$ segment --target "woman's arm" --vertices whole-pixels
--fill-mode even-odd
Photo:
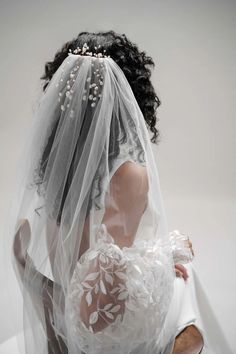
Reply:
[[[132,246],[138,226],[147,203],[148,185],[148,178],[146,168],[135,163],[125,162],[115,173],[110,183],[110,190],[106,197],[106,204],[105,213],[102,222],[105,226],[108,233],[112,236],[114,243],[107,252],[114,251],[113,257],[109,257],[105,249],[99,253],[90,262],[86,275],[89,279],[89,275],[94,275],[95,279],[86,281],[86,276],[84,279],[88,287],[85,286],[83,295],[80,304],[80,315],[82,320],[86,327],[95,332],[102,330],[115,320],[118,315],[122,316],[125,310],[125,264],[122,258],[122,254],[118,249]]]

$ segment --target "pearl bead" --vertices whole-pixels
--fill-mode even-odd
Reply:
[[[65,109],[64,105],[61,105],[61,110],[64,111],[65,111]]]
[[[94,101],[91,105],[91,107],[94,107],[96,104]]]
[[[89,99],[92,100],[93,99],[93,95],[89,95]]]

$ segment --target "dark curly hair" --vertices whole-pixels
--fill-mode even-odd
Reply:
[[[85,42],[92,52],[96,52],[99,45],[99,53],[106,49],[106,55],[108,55],[117,63],[124,73],[130,85],[147,124],[153,135],[150,142],[159,143],[159,131],[155,126],[158,120],[155,112],[161,103],[155,92],[154,88],[150,80],[151,72],[151,68],[155,66],[154,62],[150,56],[146,55],[145,51],[139,51],[137,45],[128,40],[125,34],[119,34],[111,30],[106,32],[80,32],[77,37],[65,43],[60,50],[56,52],[53,61],[46,62],[45,67],[45,72],[40,79],[44,80],[43,90],[45,90],[51,79],[68,54],[69,50],[73,51],[78,47],[82,47]],[[49,154],[52,146],[57,127],[56,124],[43,151],[37,173],[39,178],[36,182],[37,185],[42,184]],[[69,174],[60,207],[61,212],[57,219],[59,225],[64,202],[69,189],[71,178],[74,176]],[[116,137],[112,136],[110,140],[111,141],[110,152],[114,159],[118,154],[116,141]],[[79,162],[72,160],[72,171],[74,164]],[[95,180],[99,180],[99,176],[95,175]],[[91,199],[88,209],[89,210],[91,206]]]
[[[69,49],[73,50],[78,47],[82,47],[84,43],[87,43],[91,52],[96,52],[95,46],[101,45],[99,51],[101,52],[105,49],[107,55],[110,55],[114,61],[118,64],[123,71],[132,89],[136,99],[147,123],[154,136],[150,139],[154,143],[159,143],[159,132],[155,127],[158,120],[156,113],[157,108],[160,106],[161,102],[156,93],[150,80],[151,72],[151,67],[155,68],[155,64],[153,60],[150,56],[146,55],[145,51],[140,51],[135,43],[133,43],[127,38],[125,34],[118,34],[113,31],[108,31],[106,32],[80,32],[78,36],[74,39],[65,43],[60,50],[56,53],[53,61],[50,61],[45,64],[45,74],[39,79],[46,80],[43,86],[43,90],[45,90],[52,77],[65,58],[68,56]]]

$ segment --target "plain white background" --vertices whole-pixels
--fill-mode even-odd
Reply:
[[[195,263],[206,292],[234,352],[236,352],[235,328],[236,308],[235,300],[236,284],[235,267],[236,169],[235,116],[236,84],[236,47],[235,43],[236,31],[236,1],[232,0],[164,0],[89,1],[70,0],[26,1],[0,0],[0,7],[0,95],[1,99],[0,116],[0,157],[1,163],[0,186],[0,232],[3,225],[10,199],[10,186],[14,178],[14,169],[24,142],[24,132],[32,117],[33,106],[41,90],[40,76],[43,74],[45,62],[53,59],[55,52],[67,41],[73,38],[82,31],[114,30],[120,33],[124,33],[153,59],[156,64],[152,77],[153,84],[162,103],[158,110],[159,121],[157,126],[161,131],[161,143],[154,148],[170,230],[178,229],[191,237],[196,255]],[[6,340],[6,329],[7,307],[6,298],[2,296],[0,307],[1,318],[0,335],[0,342]]]

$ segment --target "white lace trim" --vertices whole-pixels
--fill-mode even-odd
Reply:
[[[157,338],[161,333],[173,291],[173,267],[170,254],[171,250],[168,244],[161,244],[161,240],[138,240],[130,247],[119,248],[114,242],[113,238],[107,232],[106,228],[103,223],[95,246],[87,250],[81,257],[77,264],[71,280],[66,301],[66,311],[68,328],[73,329],[72,338],[78,343],[78,347],[86,353],[90,353],[92,350],[116,345],[124,353],[128,353],[139,344]],[[89,317],[89,328],[81,320],[80,305],[81,299],[84,293],[88,307],[96,305]],[[94,327],[101,319],[108,323],[105,328],[94,333]],[[103,304],[99,301],[103,293],[113,300]],[[92,264],[96,272],[88,272]],[[112,283],[116,278],[116,286]]]

